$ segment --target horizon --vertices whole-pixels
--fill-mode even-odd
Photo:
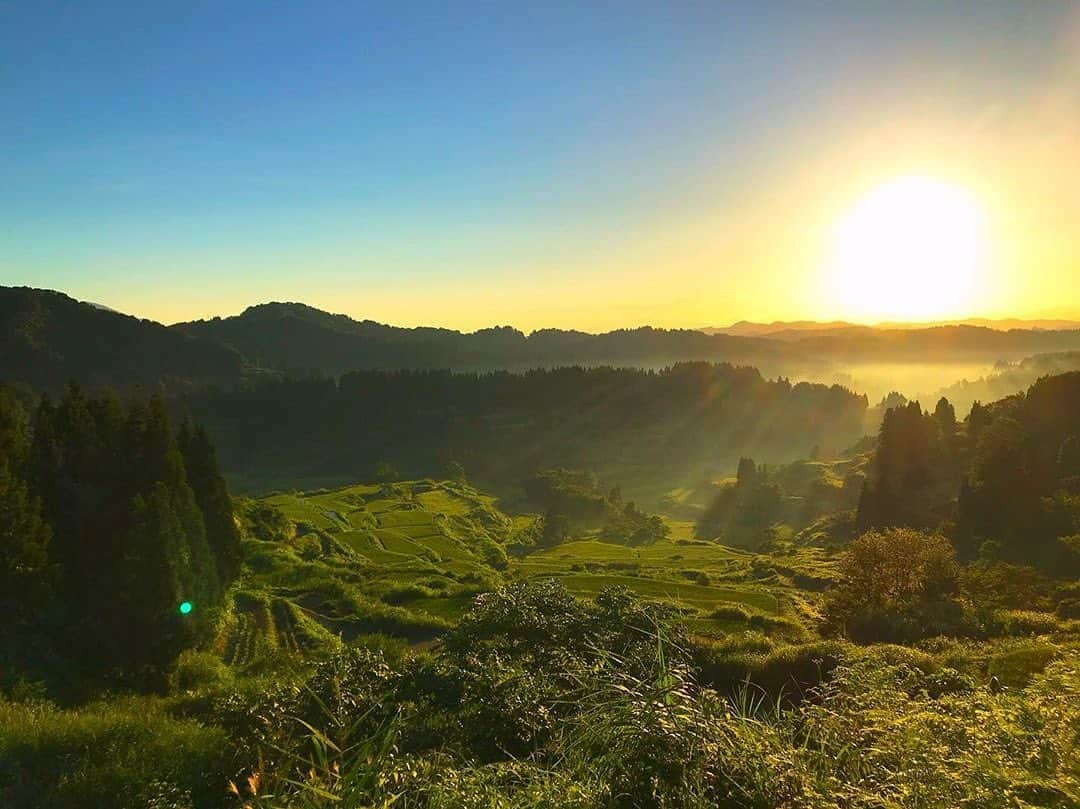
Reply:
[[[948,322],[967,319],[1080,319],[1080,198],[1071,190],[1080,186],[1080,11],[1066,6],[987,3],[968,8],[922,3],[870,8],[848,2],[811,10],[777,2],[752,8],[636,9],[631,15],[566,5],[452,17],[434,7],[291,5],[268,16],[250,5],[167,7],[120,3],[94,10],[9,2],[0,13],[0,45],[11,68],[0,97],[16,113],[0,132],[1,283],[53,288],[164,323],[238,313],[249,300],[302,300],[319,309],[377,316],[381,322],[472,330],[503,321],[528,332],[547,327],[603,332],[646,321],[658,328],[700,329],[740,321]]]
[[[1023,318],[1016,317],[988,318],[979,317],[946,319],[933,321],[887,320],[872,322],[861,322],[850,320],[788,320],[758,321],[742,319],[722,325],[678,326],[659,326],[649,323],[616,326],[610,329],[594,330],[548,326],[526,329],[509,322],[494,322],[472,329],[464,329],[429,323],[403,324],[370,316],[326,309],[300,300],[268,300],[245,305],[240,310],[222,315],[204,316],[178,321],[159,321],[140,313],[120,310],[99,301],[80,299],[63,290],[23,286],[22,288],[40,292],[57,293],[94,308],[115,314],[156,322],[167,327],[193,322],[240,317],[252,309],[264,306],[300,306],[336,317],[345,317],[356,322],[367,322],[403,329],[426,328],[444,329],[469,334],[487,330],[509,328],[528,336],[541,331],[572,331],[593,335],[617,331],[648,329],[699,331],[709,334],[731,332],[742,327],[752,327],[759,330],[756,334],[734,335],[739,336],[769,336],[773,331],[763,332],[759,329],[770,329],[775,331],[856,328],[865,328],[879,330],[915,330],[954,326],[965,326],[1001,330],[1022,329],[1047,330],[1080,328],[1080,319],[1039,317]]]

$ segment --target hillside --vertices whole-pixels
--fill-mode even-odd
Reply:
[[[944,396],[962,413],[967,412],[976,400],[985,403],[1002,399],[1024,390],[1042,377],[1080,370],[1080,351],[1072,351],[1033,355],[1014,363],[998,363],[993,372],[971,380],[963,379],[939,390],[919,397],[923,401],[930,403]]]
[[[510,581],[560,580],[575,596],[592,597],[608,586],[621,585],[639,595],[676,605],[698,633],[718,636],[757,616],[770,635],[797,639],[808,636],[798,612],[807,597],[784,578],[764,582],[751,580],[751,554],[692,538],[688,523],[671,523],[671,537],[636,549],[622,541],[600,540],[592,530],[577,535],[577,539],[544,550],[521,545],[539,516],[530,514],[511,517],[501,510],[494,498],[466,484],[450,481],[417,480],[388,484],[357,484],[338,489],[273,495],[245,502],[241,512],[250,538],[245,541],[246,570],[211,648],[232,666],[250,666],[268,655],[332,649],[337,643],[379,633],[415,644],[424,644],[458,622],[477,596]],[[802,551],[787,560],[787,568],[826,571],[829,563],[817,559],[814,551]]]
[[[967,318],[958,320],[915,323],[886,321],[871,325],[857,324],[845,321],[775,321],[768,324],[750,321],[740,321],[725,327],[704,327],[700,330],[709,334],[726,334],[740,336],[754,336],[793,340],[808,336],[820,336],[835,333],[882,330],[919,330],[947,326],[969,326],[1004,331],[1019,330],[1066,331],[1080,328],[1080,321],[1061,319],[1028,319],[1008,318],[1004,319]]]
[[[59,292],[26,288],[0,287],[0,380],[24,382],[39,390],[55,392],[74,379],[86,388],[114,387],[125,391],[137,385],[152,387],[162,383],[168,390],[177,391],[209,384],[231,384],[240,379],[244,367],[239,353],[216,342],[184,334],[148,320],[143,320],[77,301]]]
[[[649,507],[673,487],[697,484],[707,476],[732,471],[740,455],[752,454],[770,463],[807,456],[814,448],[836,453],[862,437],[867,399],[840,387],[765,380],[756,369],[688,362],[660,372],[605,368],[571,368],[523,373],[466,374],[445,372],[353,372],[335,380],[275,381],[238,390],[195,392],[182,403],[212,432],[229,479],[240,488],[257,491],[287,485],[332,485],[375,476],[378,465],[387,464],[405,477],[439,476],[449,460],[463,464],[470,477],[512,491],[537,470],[558,465],[589,469]]]
[[[982,539],[1002,539],[1001,553],[971,558],[963,541],[890,526],[853,538],[862,481],[912,480],[913,453],[892,453],[899,428],[954,435],[946,412],[893,411],[880,438],[845,456],[768,467],[743,459],[734,480],[708,479],[668,491],[669,515],[644,514],[606,481],[564,470],[543,475],[522,500],[508,502],[462,480],[408,479],[230,499],[214,466],[214,449],[183,425],[176,433],[180,451],[202,494],[243,551],[239,575],[214,599],[188,596],[190,583],[133,592],[161,597],[146,612],[167,639],[186,627],[182,647],[146,670],[154,689],[115,691],[117,680],[82,667],[32,683],[15,676],[0,693],[0,804],[33,807],[262,807],[356,805],[579,807],[583,809],[731,806],[876,807],[885,793],[898,806],[1072,806],[1080,792],[1075,769],[1080,624],[1076,586],[1061,565],[1031,568],[1029,543],[1010,541],[1010,514],[1029,520],[1048,504],[1038,497],[1012,502],[986,486],[1032,489],[1001,476],[1027,456],[1022,474],[1051,481],[1075,516],[1076,440],[1080,373],[1041,380],[1029,392],[980,409],[956,430],[955,457],[971,472],[973,494],[1004,512],[970,528]],[[341,428],[356,418],[376,435],[387,431],[374,414],[401,411],[404,401],[531,403],[554,412],[579,437],[598,430],[595,420],[621,421],[623,443],[646,421],[686,423],[674,391],[697,403],[730,399],[759,414],[794,396],[828,411],[863,398],[835,389],[767,383],[754,371],[698,364],[660,373],[603,370],[520,375],[358,374],[345,377],[340,411],[327,406],[341,391],[331,382],[268,386],[256,400],[229,393],[237,414]],[[22,552],[43,582],[50,573],[33,547],[106,551],[113,534],[85,531],[103,497],[86,487],[92,468],[122,481],[106,443],[88,457],[76,452],[86,414],[115,429],[141,422],[137,405],[126,418],[73,392],[38,424],[40,441],[67,436],[58,457],[79,465],[55,475],[51,544],[43,533]],[[178,538],[171,508],[127,533],[134,548],[167,550]],[[570,452],[530,411],[503,454],[532,435],[554,455]],[[0,494],[26,520],[34,506],[0,463]],[[88,630],[125,586],[92,596]],[[171,431],[159,396],[146,423]],[[22,443],[19,418],[6,417],[6,444]],[[7,609],[32,626],[40,613],[14,601]],[[277,446],[277,435],[242,435],[249,445]],[[756,492],[775,490],[771,511],[759,513]],[[155,563],[155,554],[124,553],[123,564]],[[747,503],[763,529],[748,543]],[[600,499],[602,515],[566,516]],[[696,523],[682,513],[713,497]],[[48,596],[12,571],[23,592]],[[419,423],[407,409],[395,433]],[[642,539],[634,527],[643,521],[658,529]],[[867,786],[866,760],[882,778]],[[143,453],[157,474],[171,467]],[[678,466],[652,467],[659,481]],[[297,414],[301,394],[316,408]],[[24,448],[13,459],[49,455]],[[902,446],[923,446],[913,433]]]
[[[355,370],[402,370],[519,371],[580,365],[660,368],[684,361],[726,362],[757,367],[765,376],[858,383],[876,398],[885,379],[898,373],[894,365],[909,364],[908,396],[949,383],[974,371],[983,375],[996,363],[1016,363],[1034,354],[1080,350],[1080,329],[1053,329],[1021,323],[1005,331],[1004,324],[866,327],[842,323],[738,324],[726,330],[634,328],[597,334],[546,328],[527,334],[505,325],[468,333],[433,327],[404,328],[325,312],[300,303],[268,303],[250,307],[237,316],[181,323],[168,327],[74,300],[62,293],[27,288],[0,288],[0,377],[53,391],[75,377],[88,387],[164,384],[172,392],[212,384],[230,386],[252,374],[338,375]]]
[[[723,335],[714,337],[695,330],[669,330],[646,327],[598,334],[552,329],[539,330],[530,335],[506,326],[482,329],[471,333],[435,328],[400,328],[368,320],[356,321],[344,315],[333,315],[300,303],[271,303],[250,307],[237,316],[175,324],[172,328],[186,334],[213,339],[230,346],[260,366],[283,370],[341,372],[356,369],[518,369],[580,364],[662,365],[681,360],[730,360],[778,363],[790,354],[781,344]]]
[[[353,485],[342,489],[272,495],[247,502],[241,510],[250,538],[245,542],[246,572],[212,648],[232,665],[245,666],[275,649],[298,652],[329,648],[338,640],[379,633],[417,643],[429,640],[446,630],[464,612],[475,595],[496,585],[507,562],[504,547],[514,530],[514,521],[497,509],[492,498],[465,485],[451,482],[412,481],[393,484]]]
[[[506,326],[466,333],[440,328],[401,328],[322,311],[300,303],[271,303],[250,307],[237,316],[180,323],[170,327],[183,333],[215,340],[234,348],[259,367],[296,371],[338,373],[355,369],[436,369],[483,370],[606,364],[659,367],[678,361],[705,360],[755,365],[768,375],[819,375],[833,363],[899,362],[980,362],[1014,361],[1033,353],[1080,349],[1080,329],[1053,329],[1019,324],[1008,330],[985,324],[868,327],[842,323],[738,324],[728,329],[660,329],[645,327],[596,334],[547,328],[528,334]]]

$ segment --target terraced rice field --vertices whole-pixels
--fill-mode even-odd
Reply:
[[[513,559],[503,571],[488,565],[492,543],[502,544],[537,520],[537,515],[507,516],[496,507],[494,499],[462,484],[414,481],[394,484],[353,486],[330,491],[275,494],[262,500],[280,510],[294,525],[296,537],[281,543],[250,542],[249,563],[237,602],[213,647],[227,662],[244,667],[268,653],[298,653],[372,631],[425,643],[466,613],[478,593],[509,580],[559,578],[573,594],[589,598],[611,585],[623,586],[643,597],[670,602],[683,610],[695,632],[743,631],[749,616],[789,623],[796,612],[789,581],[775,574],[766,582],[752,580],[753,554],[693,538],[693,522],[669,520],[670,538],[650,545],[632,546],[603,541],[593,535]],[[830,566],[829,560],[806,557],[791,565],[814,575]],[[734,616],[714,610],[737,606]]]

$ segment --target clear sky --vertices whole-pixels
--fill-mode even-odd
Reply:
[[[164,322],[231,313],[265,300],[300,300],[329,310],[406,325],[611,328],[636,325],[699,326],[754,319],[998,316],[1080,316],[1080,4],[1062,2],[640,3],[197,2],[0,2],[0,283],[47,287]],[[937,283],[958,255],[973,262],[939,297]],[[902,266],[896,256],[922,263],[903,285],[883,277]],[[903,226],[879,240],[881,210]],[[972,222],[978,217],[978,236],[953,236]]]

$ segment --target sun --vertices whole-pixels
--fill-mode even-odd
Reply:
[[[969,314],[978,289],[985,251],[984,216],[975,198],[963,189],[928,177],[908,176],[893,180],[864,195],[836,226],[830,272],[834,296],[849,316],[858,319],[924,320]]]

